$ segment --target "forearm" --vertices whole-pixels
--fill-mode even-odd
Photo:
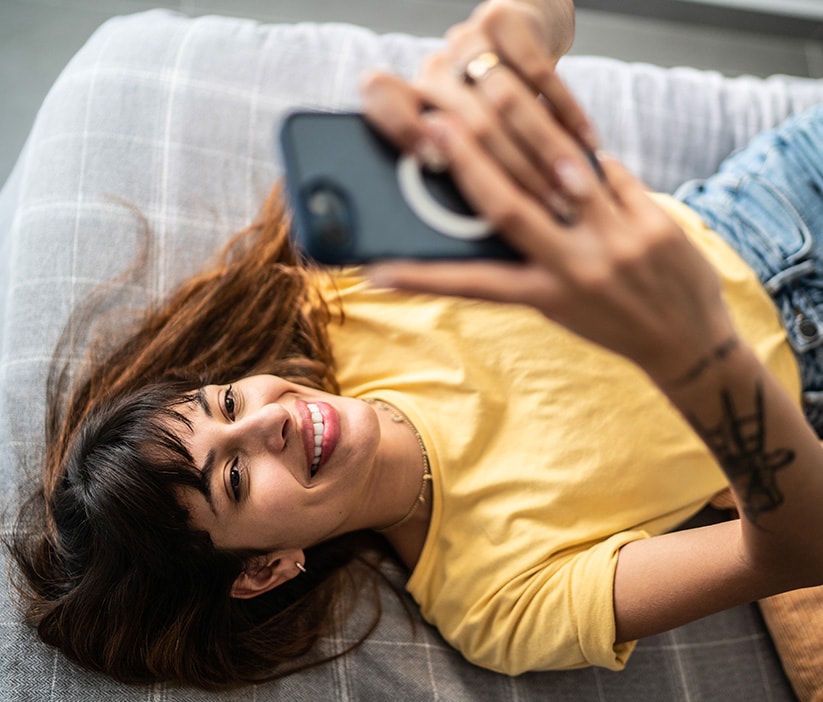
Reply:
[[[631,543],[621,549],[615,574],[614,595],[617,641],[626,641],[658,633],[721,610],[780,592],[823,583],[823,549],[819,536],[823,530],[823,450],[793,401],[747,347],[740,344],[730,346],[727,341],[719,352],[696,364],[677,383],[660,385],[712,451],[727,476],[740,510],[742,519],[691,530],[679,531]]]
[[[823,580],[823,508],[823,449],[795,403],[749,348],[741,343],[733,345],[727,340],[716,347],[716,353],[695,366],[692,373],[664,390],[708,446],[728,478],[741,514],[742,555],[764,579],[763,585],[771,589],[785,589],[817,584]]]

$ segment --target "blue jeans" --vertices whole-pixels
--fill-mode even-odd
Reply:
[[[686,183],[675,195],[693,209],[739,253],[755,271],[776,304],[799,363],[803,388],[804,412],[819,435],[823,436],[823,104],[785,121],[782,125],[755,138],[748,146],[727,159],[715,175],[702,182]]]

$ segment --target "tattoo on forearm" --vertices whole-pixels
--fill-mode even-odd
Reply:
[[[681,376],[672,383],[672,387],[682,387],[696,380],[715,362],[722,361],[735,349],[739,346],[739,340],[737,336],[733,335],[714,348],[710,353],[700,359]]]
[[[691,414],[688,418],[692,425],[715,455],[731,482],[742,485],[743,509],[749,520],[755,524],[760,516],[777,508],[783,503],[784,497],[777,484],[776,473],[790,464],[795,458],[795,452],[787,448],[779,448],[766,452],[765,445],[766,426],[762,384],[758,382],[755,388],[754,409],[751,414],[738,414],[729,391],[723,391],[721,398],[723,405],[723,416],[716,428],[706,428]]]

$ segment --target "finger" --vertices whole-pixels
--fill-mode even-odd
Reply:
[[[572,161],[565,157],[555,166],[563,170],[567,168],[575,168],[571,178],[585,178],[588,194],[585,199],[578,199],[572,203],[574,211],[573,224],[583,226],[589,226],[589,231],[599,231],[604,236],[610,236],[626,229],[613,226],[617,218],[631,218],[637,224],[642,216],[658,212],[660,208],[650,196],[647,188],[618,161],[606,153],[601,152],[587,152],[584,156],[587,165],[581,170],[579,157]]]
[[[600,147],[595,128],[568,88],[555,71],[555,62],[547,48],[547,40],[539,29],[539,13],[532,17],[524,13],[513,14],[499,6],[491,9],[484,18],[484,26],[494,48],[507,65],[513,68],[536,93],[542,95],[551,106],[561,124],[591,151]]]
[[[574,199],[585,199],[589,194],[597,178],[574,138],[556,121],[555,116],[534,100],[521,80],[505,69],[495,69],[474,87],[488,101],[520,150],[526,153],[542,173],[546,173],[553,183]]]
[[[566,257],[568,230],[555,222],[543,204],[521,189],[500,166],[472,137],[461,122],[450,115],[438,114],[429,123],[432,135],[449,160],[451,174],[462,194],[478,213],[485,217],[497,231],[528,258],[552,262],[561,262]]]
[[[364,273],[374,287],[388,287],[432,294],[481,299],[503,303],[516,303],[549,307],[558,283],[548,274],[529,264],[504,263],[488,261],[421,263],[417,262],[399,261],[376,264],[365,269]]]
[[[694,250],[692,245],[688,243],[681,227],[673,220],[671,216],[651,194],[646,185],[632,174],[617,160],[601,154],[600,160],[609,185],[610,191],[614,194],[613,201],[625,220],[632,225],[627,229],[635,240],[642,235],[649,242],[655,241],[659,244],[667,242],[666,246],[677,252],[678,267],[686,267],[688,258]],[[675,240],[686,244],[684,248],[674,244]],[[606,221],[604,218],[599,224],[605,225]]]
[[[425,124],[422,112],[425,103],[424,99],[415,87],[399,77],[386,73],[374,71],[366,74],[361,82],[361,91],[363,98],[363,113],[370,123],[400,150],[413,151],[426,163],[438,159],[439,155],[435,153],[433,144],[427,142]]]
[[[604,178],[616,204],[626,211],[637,212],[645,208],[651,202],[648,188],[623,165],[616,159],[599,151],[597,158],[603,173]]]
[[[600,147],[600,141],[595,127],[587,115],[565,83],[556,72],[552,72],[539,79],[540,83],[541,100],[547,105],[567,131],[576,136],[583,147],[591,151],[597,151]]]
[[[474,136],[501,164],[523,188],[539,198],[546,199],[550,191],[556,188],[550,177],[529,158],[527,151],[513,141],[508,131],[501,127],[499,117],[485,99],[477,92],[476,87],[467,85],[459,76],[456,68],[447,55],[441,54],[427,60],[426,68],[418,81],[417,86],[424,100],[429,104],[458,116]],[[519,82],[510,71],[499,66],[493,71],[508,74],[508,82],[515,83]],[[531,104],[535,101],[521,85],[520,100]]]

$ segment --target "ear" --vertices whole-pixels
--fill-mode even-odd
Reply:
[[[295,563],[304,563],[305,557],[304,551],[297,549],[288,551],[278,551],[263,555],[251,561],[246,568],[235,580],[230,591],[230,596],[239,599],[249,599],[265,593],[302,573]]]

